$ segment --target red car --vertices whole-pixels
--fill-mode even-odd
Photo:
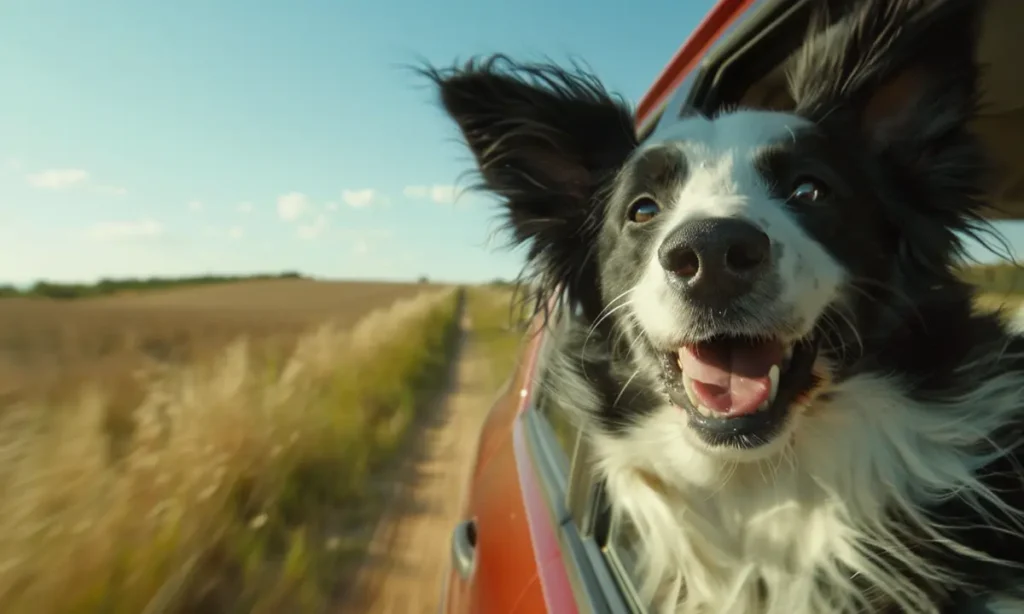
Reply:
[[[644,612],[633,589],[630,533],[610,522],[602,486],[585,462],[587,442],[553,404],[553,398],[536,395],[544,375],[536,366],[545,346],[544,334],[532,335],[512,379],[489,414],[481,434],[463,518],[452,535],[451,566],[443,592],[441,611],[446,614],[486,613],[571,614],[578,612]],[[801,42],[813,0],[720,0],[672,59],[637,106],[637,130],[641,139],[676,120],[687,109],[707,110],[734,104],[764,108],[786,108],[788,98],[785,76],[780,67]],[[1014,62],[1020,52],[1014,27],[987,27],[982,52],[989,67],[986,85],[997,111],[979,121],[978,130],[1004,168],[1014,169],[995,190],[1002,212],[992,217],[1024,217],[1024,92]],[[988,24],[1024,24],[1024,3],[1019,0],[994,1]]]

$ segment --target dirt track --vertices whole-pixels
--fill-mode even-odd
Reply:
[[[453,371],[450,390],[421,432],[415,435],[419,444],[394,487],[388,507],[376,530],[366,559],[356,579],[355,590],[337,611],[346,614],[435,614],[438,610],[442,580],[448,568],[451,532],[458,521],[464,487],[473,458],[478,434],[494,392],[486,387],[488,365],[475,355],[470,322],[464,317],[459,352]]]

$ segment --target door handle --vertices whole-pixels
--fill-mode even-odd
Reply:
[[[455,528],[452,535],[451,555],[453,565],[463,579],[468,579],[474,569],[477,539],[477,534],[475,521],[471,519],[459,523]]]

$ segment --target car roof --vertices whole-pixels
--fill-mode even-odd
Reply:
[[[734,22],[754,5],[760,2],[757,0],[719,0],[707,14],[673,56],[638,103],[635,112],[638,131],[642,132],[651,121],[656,121],[658,115],[687,74],[694,70],[710,48],[720,41],[724,33]]]
[[[990,189],[991,206],[985,216],[994,221],[1024,221],[1024,81],[1019,79],[1016,58],[1021,52],[1017,26],[1024,24],[1024,3],[1020,0],[989,0],[982,26],[982,35],[977,54],[978,63],[983,66],[981,112],[973,124],[973,129],[988,149],[995,171]],[[736,56],[750,55],[747,46],[765,30],[773,28],[776,20],[790,19],[801,4],[807,9],[812,3],[795,0],[719,0],[673,56],[638,103],[635,111],[637,132],[643,138],[652,131],[669,104],[675,105],[673,96],[688,77],[718,81],[716,72],[728,67]],[[768,49],[778,45],[778,41],[767,45]],[[787,32],[788,40],[797,35]]]

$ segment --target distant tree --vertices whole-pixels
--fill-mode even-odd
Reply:
[[[28,296],[64,300],[115,294],[120,292],[165,289],[179,287],[261,280],[286,279],[305,279],[304,275],[294,270],[280,273],[227,276],[209,274],[197,276],[174,278],[166,277],[132,278],[103,278],[93,284],[58,283],[40,280],[27,289],[23,291],[11,285],[0,284],[0,299],[21,296]]]
[[[418,278],[418,283],[421,284],[425,284],[429,283],[429,279],[427,275],[423,275]]]

